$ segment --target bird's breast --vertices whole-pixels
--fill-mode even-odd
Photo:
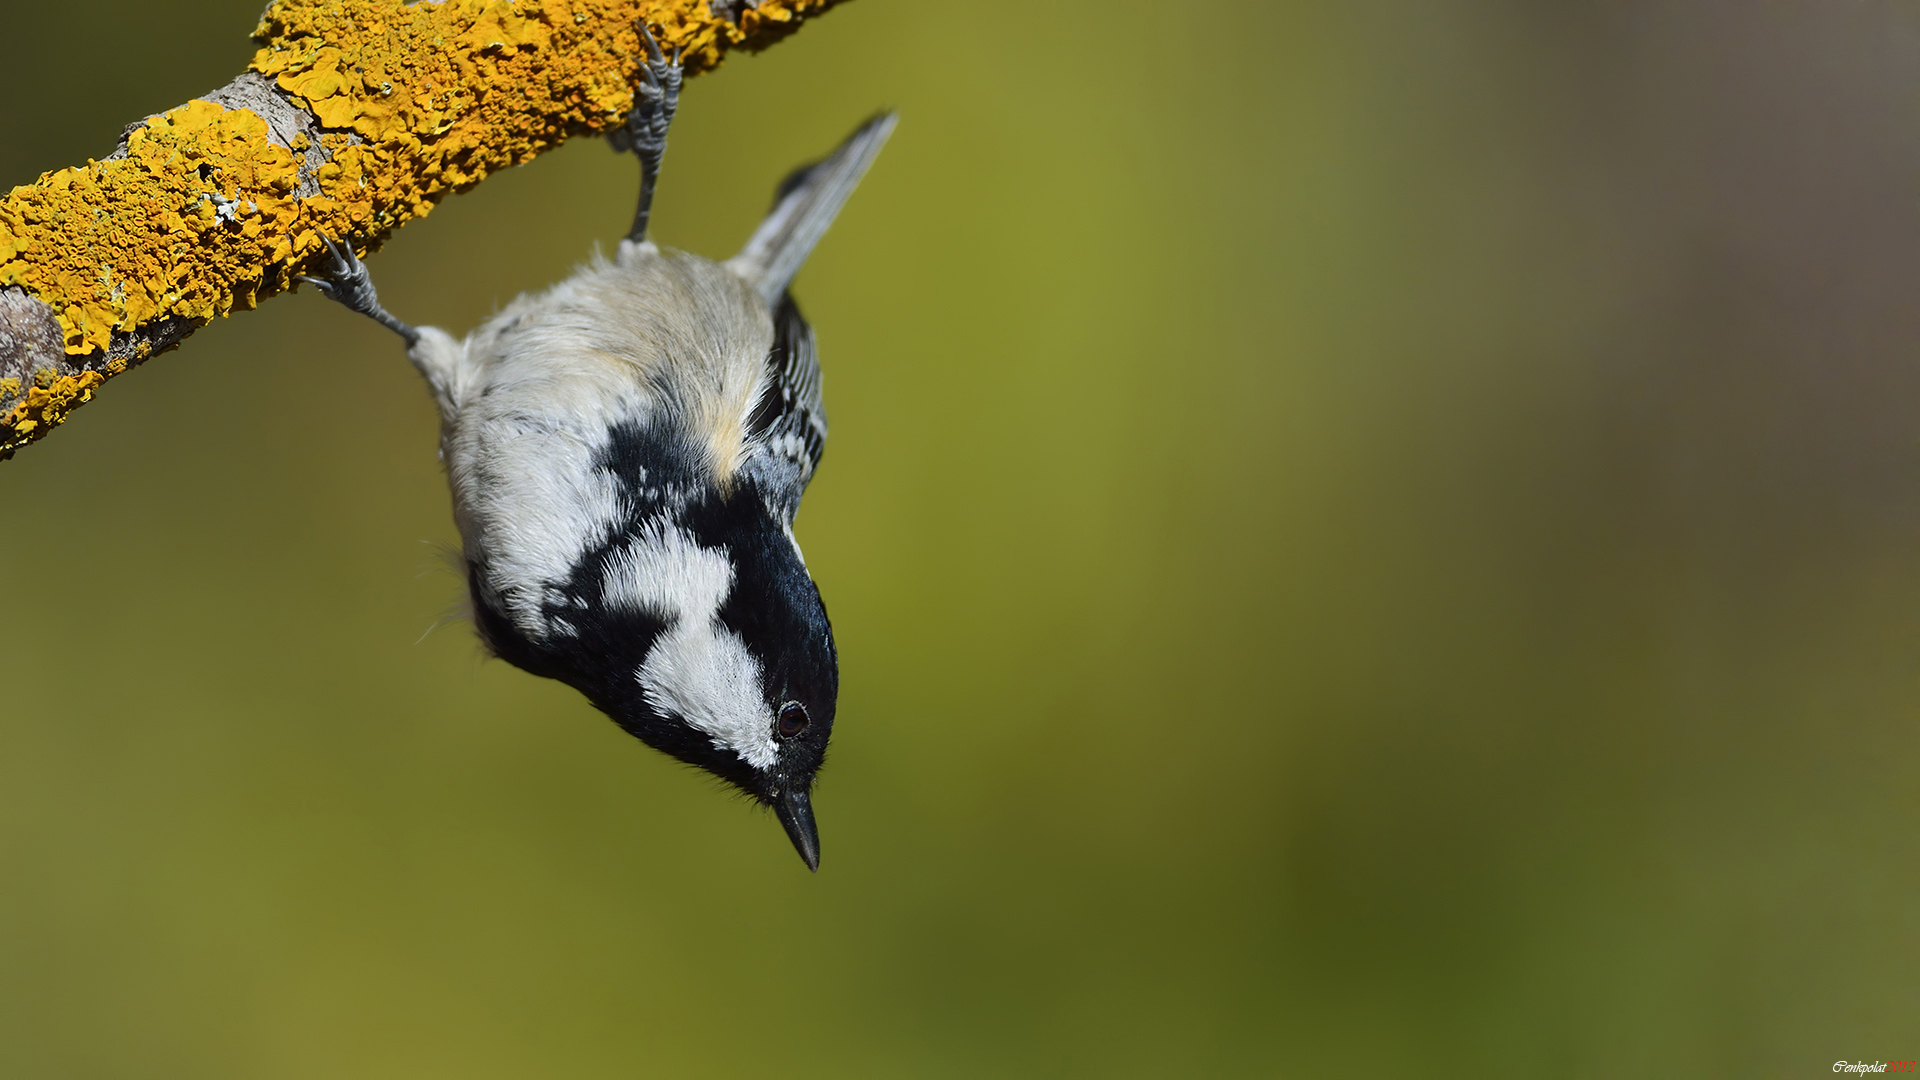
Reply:
[[[722,268],[688,256],[651,258],[636,266],[599,264],[543,295],[519,298],[466,341],[470,379],[446,431],[445,450],[455,509],[469,556],[498,609],[530,636],[547,632],[547,611],[579,568],[670,488],[730,487],[747,449],[747,424],[763,377],[772,324],[757,300]]]

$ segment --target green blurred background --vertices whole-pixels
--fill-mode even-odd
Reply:
[[[108,389],[53,437],[0,468],[0,1074],[7,1077],[1302,1076],[1387,1069],[1448,1076],[1799,1076],[1920,1051],[1920,14],[1908,1],[1359,3],[855,1],[772,50],[690,84],[654,220],[664,242],[723,257],[746,237],[775,180],[883,103],[902,108],[902,129],[797,287],[821,337],[834,435],[799,529],[839,633],[843,696],[821,807],[824,869],[807,875],[775,822],[623,735],[569,690],[482,659],[464,623],[426,633],[461,597],[436,548],[454,542],[428,398],[391,336],[305,292],[217,325]],[[88,1],[9,10],[11,108],[0,110],[0,184],[108,152],[122,124],[220,85],[245,64],[260,0]],[[616,240],[630,217],[634,165],[585,139],[444,204],[371,261],[388,305],[406,319],[462,329]]]

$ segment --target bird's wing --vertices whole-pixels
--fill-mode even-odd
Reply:
[[[767,357],[761,392],[748,423],[748,453],[781,491],[770,493],[786,504],[782,508],[789,522],[797,511],[798,501],[819,462],[828,430],[823,404],[821,375],[813,332],[790,295],[784,295],[774,313],[775,336]]]

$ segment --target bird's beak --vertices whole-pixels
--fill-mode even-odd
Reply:
[[[797,851],[810,870],[817,872],[820,859],[820,848],[817,829],[808,791],[783,790],[774,803],[775,811]]]

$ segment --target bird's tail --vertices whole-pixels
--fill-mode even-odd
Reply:
[[[886,142],[896,124],[898,114],[887,110],[866,121],[824,160],[795,169],[777,188],[773,207],[744,248],[726,265],[751,283],[770,307],[774,307]]]

